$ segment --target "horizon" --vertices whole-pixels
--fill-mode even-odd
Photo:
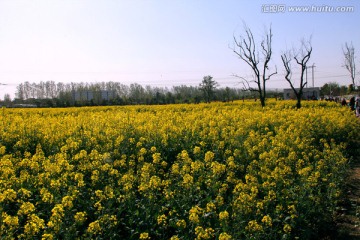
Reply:
[[[342,46],[346,43],[352,43],[355,49],[356,63],[359,67],[360,33],[358,29],[360,3],[356,1],[319,1],[315,4],[310,1],[293,1],[285,5],[271,1],[255,1],[251,2],[230,0],[220,1],[167,1],[161,0],[107,1],[45,1],[5,0],[0,2],[0,83],[5,85],[0,85],[0,100],[6,92],[14,99],[16,86],[27,81],[31,83],[51,81],[67,83],[72,82],[119,82],[126,85],[137,83],[143,86],[149,85],[153,87],[198,86],[204,76],[209,75],[223,87],[235,88],[240,80],[232,75],[236,74],[249,79],[252,75],[251,69],[232,52],[233,38],[243,34],[243,21],[250,27],[258,44],[263,36],[264,30],[271,25],[273,33],[273,52],[271,70],[276,66],[278,73],[267,82],[268,89],[290,88],[284,77],[284,71],[280,57],[281,53],[292,48],[298,48],[302,39],[311,39],[313,50],[308,66],[315,65],[314,73],[315,87],[321,87],[326,83],[333,82],[347,86],[351,83],[349,74],[343,66]],[[308,86],[312,87],[311,70],[309,70]],[[299,7],[295,13],[291,8],[295,6]],[[337,7],[343,12],[334,12]],[[294,76],[295,84],[297,75],[296,70]],[[359,82],[358,75],[355,82]]]

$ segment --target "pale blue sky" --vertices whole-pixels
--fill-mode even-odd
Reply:
[[[266,28],[271,24],[273,31],[273,59],[272,66],[277,66],[278,72],[268,83],[269,88],[289,88],[284,78],[280,54],[287,49],[299,45],[301,39],[312,35],[313,54],[308,64],[315,64],[315,86],[322,86],[325,82],[335,81],[342,85],[351,84],[348,74],[342,66],[343,62],[342,45],[346,42],[352,42],[356,51],[358,68],[360,71],[360,29],[360,1],[287,1],[284,13],[265,13],[261,10],[268,4],[281,4],[286,1],[204,0],[36,0],[0,0],[0,83],[9,85],[0,85],[0,99],[8,91],[13,98],[15,86],[25,81],[36,82],[52,80],[56,82],[89,82],[116,81],[128,84],[136,82],[140,84],[170,88],[177,85],[199,85],[204,75],[212,75],[221,86],[238,87],[239,80],[231,76],[235,74],[249,78],[252,73],[248,66],[237,58],[229,47],[233,46],[233,35],[237,36],[243,33],[243,20],[252,30],[256,41],[260,42]],[[352,12],[331,13],[327,12],[290,12],[290,6],[327,6],[331,7],[350,6],[354,8]]]

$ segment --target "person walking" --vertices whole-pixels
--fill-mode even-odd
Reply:
[[[355,109],[355,97],[353,96],[350,100],[349,104],[351,111],[354,111]]]
[[[347,104],[347,102],[345,98],[343,98],[341,104],[343,105],[341,106],[346,106]]]

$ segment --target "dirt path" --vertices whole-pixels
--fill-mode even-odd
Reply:
[[[347,198],[344,202],[342,208],[339,212],[338,223],[337,222],[338,231],[337,229],[338,235],[336,239],[353,240],[360,239],[360,162],[352,166],[350,171],[349,176],[347,187],[348,187],[347,192]]]

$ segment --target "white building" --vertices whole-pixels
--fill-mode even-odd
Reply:
[[[313,87],[311,88],[303,88],[303,90],[302,99],[307,100],[316,100],[320,98],[320,88],[318,87]],[[288,89],[284,89],[284,98],[285,100],[296,99],[296,96],[292,88]],[[299,88],[296,88],[296,91],[299,91]]]

